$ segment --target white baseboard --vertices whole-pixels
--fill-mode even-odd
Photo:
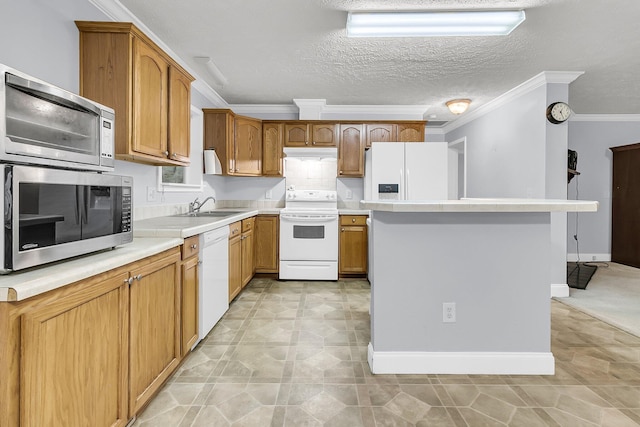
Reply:
[[[555,371],[555,361],[552,352],[401,352],[375,352],[369,342],[368,351],[368,360],[370,368],[373,374],[473,374],[496,375],[553,375]]]
[[[611,253],[579,253],[580,262],[611,262]],[[567,262],[578,262],[578,254],[574,253],[567,253]]]
[[[568,284],[551,284],[551,288],[550,293],[551,298],[558,297],[568,297],[570,296]]]

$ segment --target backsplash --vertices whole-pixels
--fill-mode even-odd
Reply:
[[[337,181],[337,158],[297,158],[287,157],[285,160],[285,173],[286,189],[293,187],[297,190],[323,190],[336,191]]]

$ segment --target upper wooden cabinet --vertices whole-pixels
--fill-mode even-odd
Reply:
[[[194,78],[134,25],[130,23],[75,21],[80,33],[80,94],[114,109],[116,117],[115,134],[115,153],[117,159],[156,165],[188,165],[190,152],[190,86]]]
[[[415,123],[400,123],[396,124],[396,132],[397,141],[402,142],[425,142],[425,122],[417,122]]]
[[[290,122],[284,123],[284,146],[289,147],[333,147],[337,146],[339,137],[338,132],[338,127],[337,123],[317,122],[318,123],[300,121],[302,122]]]
[[[263,122],[263,142],[262,165],[262,176],[268,176],[283,177],[283,155],[284,133],[284,124],[275,122]]]
[[[262,141],[263,133],[261,120],[237,115],[228,109],[203,109],[204,117],[204,149],[215,149],[223,167],[223,175],[242,176],[260,176],[262,172]]]
[[[339,124],[340,132],[340,141],[338,151],[338,177],[360,177],[364,176],[364,159],[365,143],[363,131],[364,125],[360,124]]]
[[[371,147],[371,142],[423,142],[425,139],[425,126],[426,122],[422,121],[414,122],[377,123],[369,123],[365,124],[365,143],[367,148]]]

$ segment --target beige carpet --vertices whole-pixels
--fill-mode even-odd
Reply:
[[[571,306],[621,329],[640,337],[640,269],[614,263],[592,263],[599,267],[584,290],[570,288],[570,298],[555,298],[561,302]]]

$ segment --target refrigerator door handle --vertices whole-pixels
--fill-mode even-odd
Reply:
[[[405,191],[404,200],[408,200],[409,198],[409,189],[410,175],[410,171],[411,170],[407,169],[405,175]]]
[[[405,183],[403,174],[403,170],[401,167],[400,172],[400,181],[399,179],[400,187],[398,197],[399,200],[404,200],[405,196],[404,195],[405,191],[404,189]]]

